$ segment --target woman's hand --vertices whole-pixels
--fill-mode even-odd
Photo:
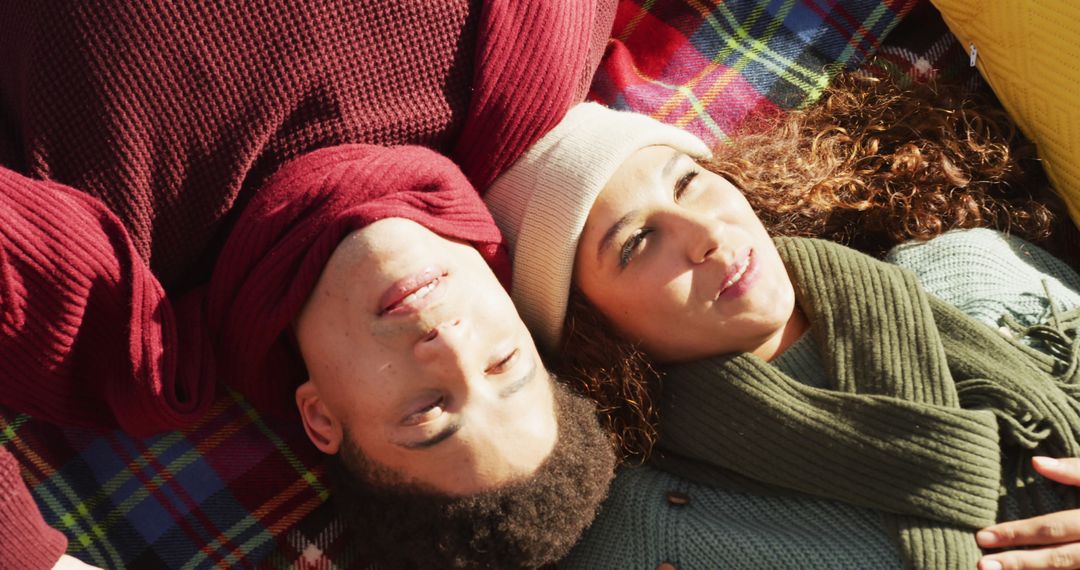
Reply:
[[[981,530],[975,535],[979,547],[996,549],[1027,546],[1038,546],[1042,547],[1020,550],[1010,550],[982,557],[977,567],[981,570],[1080,569],[1080,509],[1074,509],[1026,519],[997,524]],[[1045,477],[1063,484],[1080,486],[1080,458],[1053,459],[1046,457],[1035,457],[1032,462],[1036,470]]]

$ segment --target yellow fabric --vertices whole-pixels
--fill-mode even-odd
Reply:
[[[1073,221],[1080,227],[1080,0],[932,0],[949,27],[969,53],[973,44],[977,50],[976,65],[1023,132],[1038,145],[1039,152],[1052,183],[1068,204]]]

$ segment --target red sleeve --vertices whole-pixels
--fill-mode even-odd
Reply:
[[[9,170],[0,169],[0,369],[5,373],[0,385],[0,402],[16,410],[57,423],[95,427],[118,427],[137,436],[182,426],[199,415],[212,396],[211,358],[201,326],[201,301],[196,293],[175,308],[134,249],[123,225],[101,202],[73,189],[57,184],[29,179]]]
[[[38,568],[51,569],[65,552],[67,547],[67,540],[64,535],[46,524],[38,508],[20,475],[18,463],[6,448],[0,448],[0,566],[33,569]]]
[[[612,27],[616,5],[615,0],[560,0],[556,2],[521,2],[517,0],[487,0],[482,9],[471,100],[464,128],[451,155],[478,190],[483,193],[499,175],[557,123],[573,105],[584,100]]]

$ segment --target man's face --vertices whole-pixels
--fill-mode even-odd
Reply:
[[[504,289],[474,247],[445,239],[413,221],[394,218],[377,221],[343,239],[332,255],[296,323],[297,337],[310,379],[297,390],[297,402],[311,440],[325,453],[337,453],[346,431],[367,458],[408,478],[452,495],[474,494],[532,474],[553,449],[557,433],[551,380],[526,329]]]

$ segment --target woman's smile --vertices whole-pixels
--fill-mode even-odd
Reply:
[[[722,176],[700,169],[694,161],[670,147],[651,146],[641,149],[625,160],[597,197],[586,220],[575,263],[575,284],[620,333],[661,362],[682,361],[731,352],[754,352],[766,357],[795,311],[794,290],[772,240],[741,192]],[[621,250],[601,247],[607,241],[629,244]]]
[[[731,266],[728,276],[717,295],[717,300],[733,299],[741,296],[749,290],[758,274],[757,269],[757,263],[751,247]]]

